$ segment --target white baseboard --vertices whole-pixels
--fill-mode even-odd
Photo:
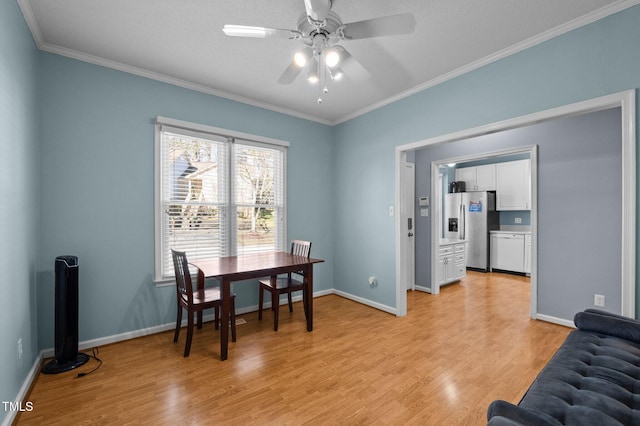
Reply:
[[[416,291],[420,291],[428,293],[432,293],[432,292],[430,287],[421,286],[419,285],[415,285],[415,289]]]
[[[314,293],[314,298],[328,295],[335,294],[336,294],[335,290],[333,289],[328,289],[330,290],[326,290],[315,292]],[[300,299],[301,301],[301,297],[300,295]]]
[[[341,291],[337,290],[333,290],[333,293],[340,296],[357,302],[383,311],[391,314],[396,315],[397,312],[395,308],[385,305],[357,296]]]
[[[535,319],[544,321],[572,328],[576,328],[574,323],[573,321],[547,315],[541,314],[537,314]]]

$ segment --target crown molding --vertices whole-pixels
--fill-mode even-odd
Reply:
[[[34,40],[38,49],[41,49],[42,41],[42,36],[34,14],[28,0],[18,0],[17,2],[19,6]]]
[[[327,125],[331,125],[330,121],[322,119],[318,117],[305,114],[279,106],[229,93],[212,87],[191,82],[141,68],[106,59],[70,49],[64,48],[59,46],[42,43],[40,49],[47,52],[116,70],[161,82],[215,96],[271,111],[312,121]]]

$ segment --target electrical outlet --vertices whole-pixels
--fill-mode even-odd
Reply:
[[[605,307],[605,296],[603,295],[595,294],[594,297],[594,306],[599,307]]]
[[[21,360],[23,355],[23,349],[22,342],[22,338],[19,338],[17,342],[17,352],[18,360]]]
[[[520,217],[516,217],[514,222],[517,224],[521,224],[522,223],[522,219]]]

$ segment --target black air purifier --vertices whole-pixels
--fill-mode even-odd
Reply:
[[[79,308],[78,287],[78,258],[74,256],[58,256],[55,262],[55,358],[49,362],[41,369],[44,374],[55,374],[71,370],[82,365],[88,361],[88,355],[78,352],[78,312]]]

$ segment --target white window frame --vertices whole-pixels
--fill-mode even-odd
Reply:
[[[287,246],[287,154],[288,142],[270,138],[179,120],[158,116],[155,123],[154,173],[155,177],[154,200],[155,235],[155,253],[154,282],[158,285],[169,285],[174,283],[174,277],[164,274],[165,265],[163,263],[165,247],[164,240],[162,196],[163,175],[162,160],[162,130],[168,130],[179,134],[192,135],[198,137],[206,138],[212,135],[225,138],[229,141],[229,162],[227,183],[233,188],[234,171],[233,143],[236,139],[239,144],[278,149],[283,153],[283,164],[282,177],[283,181],[281,198],[283,205],[281,213],[282,224],[277,240],[278,250],[284,250]],[[228,190],[228,211],[225,215],[228,219],[229,238],[227,243],[228,255],[233,255],[237,254],[236,215],[231,213],[235,211],[236,205],[232,190]]]

